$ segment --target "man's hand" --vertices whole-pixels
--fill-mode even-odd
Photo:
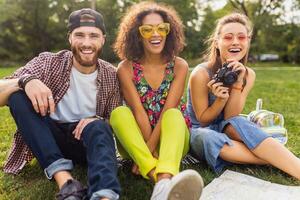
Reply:
[[[80,140],[82,132],[86,125],[87,125],[92,122],[99,119],[95,118],[87,118],[85,119],[80,120],[73,132],[75,139]]]
[[[45,116],[49,110],[50,113],[53,113],[55,108],[54,100],[52,94],[51,90],[43,83],[40,80],[36,79],[32,79],[34,80],[30,80],[25,86],[25,90],[24,88],[26,94],[31,101],[34,108],[36,112],[42,114],[40,115]]]

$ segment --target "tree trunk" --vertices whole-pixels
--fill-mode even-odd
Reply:
[[[96,10],[96,0],[91,0],[91,8],[94,10]]]

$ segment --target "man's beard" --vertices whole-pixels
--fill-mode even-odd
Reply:
[[[98,57],[101,53],[101,49],[100,47],[97,51],[94,47],[86,48],[87,49],[91,49],[93,51],[94,55],[92,58],[93,59],[87,60],[83,60],[79,52],[80,52],[80,51],[79,47],[76,47],[71,45],[71,49],[75,58],[78,63],[84,67],[90,67],[94,66],[97,62]],[[84,49],[84,47],[80,47],[83,49]]]

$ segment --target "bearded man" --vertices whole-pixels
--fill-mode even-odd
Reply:
[[[109,199],[114,200],[119,198],[120,190],[120,185],[117,178],[117,164],[115,152],[115,144],[113,139],[112,130],[107,122],[109,118],[111,111],[121,103],[121,97],[115,68],[109,63],[98,58],[105,41],[105,27],[102,14],[90,9],[82,9],[70,13],[68,26],[69,32],[68,38],[72,51],[64,50],[54,53],[44,52],[19,69],[11,76],[0,82],[0,106],[8,105],[18,129],[15,135],[13,145],[4,168],[4,172],[17,174],[27,162],[36,157],[47,178],[55,180],[60,190],[56,196],[58,200],[101,199]],[[71,176],[71,171],[75,163],[88,165],[88,189]]]

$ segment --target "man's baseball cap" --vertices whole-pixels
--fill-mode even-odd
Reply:
[[[83,26],[87,26],[99,28],[102,32],[104,35],[106,31],[103,17],[100,13],[96,11],[89,8],[82,8],[84,9],[74,11],[70,14],[69,18],[68,27],[69,31],[71,32],[76,28]],[[85,15],[89,15],[88,19],[82,17]]]

